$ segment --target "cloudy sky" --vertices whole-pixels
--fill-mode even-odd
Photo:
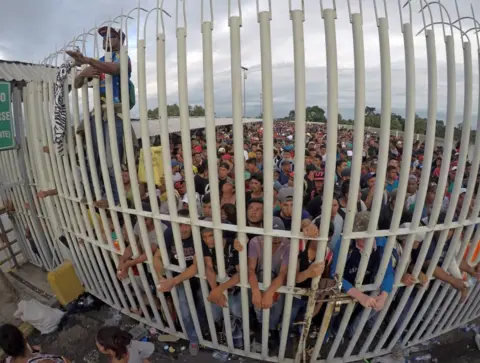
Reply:
[[[132,9],[133,0],[9,0],[2,4],[3,19],[0,23],[0,59],[37,62],[86,30]],[[275,116],[285,116],[294,106],[293,39],[288,0],[274,0],[272,12],[272,43],[274,108]],[[307,104],[327,108],[325,35],[319,0],[305,0],[305,39],[307,94]],[[231,116],[231,84],[230,47],[227,0],[213,0],[214,32],[215,109],[218,116]],[[261,84],[259,27],[255,0],[242,0],[242,65],[249,68],[246,89],[247,116],[257,116],[260,112]],[[337,0],[337,14],[336,27],[339,75],[339,109],[344,118],[353,118],[354,92],[354,69],[352,32],[346,0]],[[185,0],[186,4],[189,104],[203,104],[201,21],[201,0]],[[380,54],[373,0],[362,0],[364,22],[367,105],[381,109]],[[386,0],[390,27],[390,43],[392,67],[392,104],[394,112],[403,114],[405,105],[404,45],[397,0]],[[167,57],[167,90],[169,104],[178,102],[175,0],[165,0],[164,8],[173,16],[165,18]],[[427,69],[425,36],[421,34],[415,38],[416,80],[416,112],[423,116],[427,108]],[[155,14],[151,14],[146,27],[147,60],[146,64],[148,108],[156,108]],[[438,79],[438,119],[445,119],[446,103],[446,68],[445,47],[442,26],[435,26],[436,36]],[[463,60],[462,41],[459,31],[454,30],[457,79],[457,121],[462,121],[463,99]],[[134,67],[133,81],[138,85],[136,74],[137,35],[143,38],[145,26],[145,15],[140,13],[140,28],[137,27],[138,12],[132,12],[133,19],[128,24],[129,53]],[[474,33],[469,32],[473,50],[474,96],[472,125],[476,124],[478,100],[478,85],[477,40]],[[423,27],[419,0],[412,0],[414,34]],[[458,0],[460,16],[471,16],[470,1]],[[453,0],[443,0],[453,22],[458,18]],[[156,6],[156,0],[143,0],[140,5],[149,10]],[[439,5],[432,5],[433,21],[440,21]],[[87,54],[92,55],[94,37],[88,37]],[[351,0],[352,12],[359,12],[359,0]],[[378,0],[378,16],[384,16],[383,0]],[[260,11],[268,9],[268,0],[259,0]],[[461,23],[464,30],[471,28],[474,21],[466,20]],[[237,0],[232,0],[232,14],[237,15]],[[204,1],[205,19],[209,18],[208,1]],[[480,1],[473,6],[480,20]],[[299,8],[301,1],[292,0],[292,8]],[[323,0],[324,7],[332,7],[332,0]],[[407,7],[403,13],[404,22],[409,20]],[[139,113],[136,105],[133,113]]]

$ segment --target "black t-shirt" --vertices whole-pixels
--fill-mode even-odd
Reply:
[[[310,241],[309,243],[308,241],[305,250],[300,253],[298,259],[299,268],[299,272],[302,272],[308,269],[311,264],[316,260],[310,261],[308,258],[308,250]],[[310,277],[302,282],[296,284],[296,287],[303,288],[307,288],[305,289],[311,288],[312,280]],[[302,300],[308,300],[308,296],[301,296]]]
[[[165,230],[164,235],[165,243],[168,255],[171,263],[173,264],[180,265],[178,256],[173,236],[173,231],[171,226]],[[187,238],[182,240],[183,250],[186,266],[187,268],[191,266],[194,262],[195,258],[195,251],[194,247],[193,236],[191,235]],[[198,279],[193,278],[189,280],[191,281],[192,289],[199,287],[198,283]],[[175,277],[180,273],[172,272]]]
[[[230,278],[238,272],[237,267],[239,264],[239,256],[238,252],[234,247],[234,238],[225,238],[224,250],[223,250],[225,269],[226,275]],[[203,253],[204,257],[211,257],[213,262],[213,267],[216,273],[218,273],[217,261],[217,257],[216,253],[215,248],[210,249],[205,242],[202,241],[202,245]],[[228,292],[235,292],[237,287],[235,287]]]
[[[318,195],[309,202],[306,206],[306,210],[312,217],[314,219],[320,215],[321,213],[322,206],[323,202],[323,195]]]
[[[204,195],[205,193],[206,186],[210,183],[209,182],[208,178],[204,178],[197,174],[194,178],[195,186],[195,191],[201,195]]]
[[[355,286],[355,281],[358,269],[361,261],[362,253],[356,246],[355,240],[351,240],[350,246],[348,254],[344,271],[344,276],[343,278]],[[373,283],[379,268],[383,252],[383,248],[379,246],[374,250],[372,250],[368,263],[364,278],[362,284],[364,285]]]

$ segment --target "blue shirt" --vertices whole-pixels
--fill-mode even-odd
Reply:
[[[342,280],[342,290],[347,292],[354,287],[356,276],[361,259],[362,253],[356,246],[356,241],[352,239],[348,253],[344,271],[344,276]],[[364,285],[374,283],[383,255],[384,247],[387,241],[385,237],[376,237],[376,250],[372,250],[371,254],[363,282]],[[384,278],[381,284],[381,290],[390,293],[392,290],[394,282],[394,269],[392,263],[392,258],[390,258]],[[341,244],[339,240],[335,246],[333,254],[333,260],[331,270],[332,279],[335,275]]]
[[[397,178],[391,185],[388,181],[388,179],[386,183],[386,188],[387,192],[391,193],[393,191],[397,189],[399,185],[399,181]]]
[[[114,104],[121,103],[121,80],[120,73],[112,75],[112,82],[113,100]],[[102,103],[106,103],[106,92],[105,75],[103,72],[100,76],[100,98]],[[118,52],[112,52],[112,61],[110,62],[116,63],[120,63],[120,58]],[[128,59],[128,78],[130,81],[131,75],[131,62],[129,57]],[[105,57],[101,57],[98,61],[105,62]]]

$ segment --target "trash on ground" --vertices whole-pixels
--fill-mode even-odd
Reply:
[[[18,308],[14,315],[17,318],[32,325],[43,334],[49,334],[56,330],[65,314],[65,313],[58,309],[55,309],[41,303],[34,299],[29,300],[21,300],[18,304]]]
[[[229,352],[219,351],[215,351],[212,355],[215,360],[220,360],[218,361],[224,362],[228,361],[229,355],[230,355]]]
[[[168,334],[160,334],[158,337],[158,341],[163,342],[176,342],[180,339],[179,337]]]

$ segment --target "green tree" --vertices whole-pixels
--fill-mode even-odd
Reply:
[[[288,117],[290,120],[294,120],[295,118],[295,114],[296,116],[295,110],[290,110]]]
[[[195,117],[201,116],[205,116],[205,109],[200,105],[195,105],[191,110],[190,115],[193,116],[197,116]],[[189,107],[191,107],[190,105]]]
[[[306,109],[306,117],[307,121],[314,122],[326,122],[325,111],[317,105],[313,106],[308,106]]]
[[[172,104],[174,105],[167,105],[167,115],[170,116],[176,117],[180,116],[179,106],[176,104]]]

